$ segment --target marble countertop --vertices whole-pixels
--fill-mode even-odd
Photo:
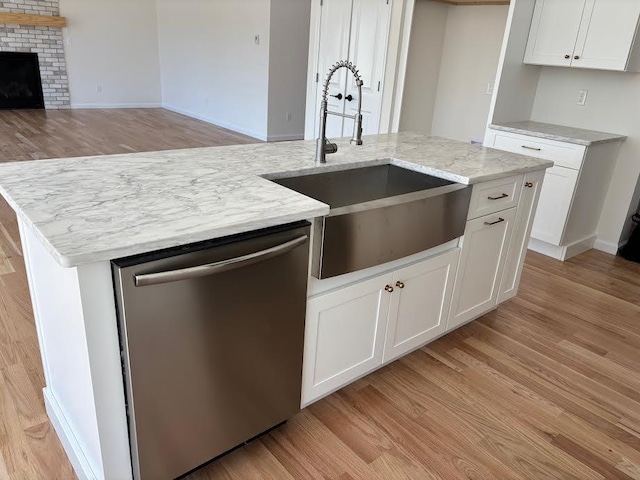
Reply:
[[[147,153],[6,163],[0,165],[0,192],[12,207],[26,227],[31,229],[55,259],[65,268],[128,256],[325,215],[329,212],[329,206],[271,182],[267,179],[362,166],[391,163],[461,183],[469,184],[550,167],[552,162],[440,138],[408,133],[366,136],[363,146],[352,146],[346,141],[339,141],[339,153],[327,156],[327,165],[321,166],[314,163],[315,141],[304,141],[190,149]]]
[[[499,123],[488,125],[491,129],[527,135],[535,137],[570,143],[586,146],[602,143],[626,140],[627,136],[616,134],[589,130],[559,125],[530,121],[518,121],[520,122]]]

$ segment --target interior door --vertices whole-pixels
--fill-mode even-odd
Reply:
[[[379,134],[382,99],[382,94],[391,12],[391,2],[387,0],[354,0],[351,27],[349,58],[357,67],[364,82],[362,89],[363,134]],[[358,98],[358,89],[355,84],[353,76],[349,71],[347,81],[347,98],[353,98],[346,101],[346,114],[353,115],[357,114]],[[345,119],[343,136],[352,136],[354,124],[353,120]]]
[[[317,68],[318,78],[314,120],[314,132],[318,131],[318,123],[323,86],[328,72],[332,65],[338,61],[348,59],[353,0],[323,0],[320,16],[320,31],[318,64]],[[329,86],[328,109],[334,112],[345,113],[347,69],[341,69],[334,74]],[[327,121],[327,138],[343,137],[344,118],[329,114]],[[309,81],[316,81],[315,77]]]
[[[535,7],[528,41],[526,50],[524,63],[561,66],[570,66],[573,56],[585,6],[586,0],[537,0]]]
[[[626,69],[631,47],[635,37],[640,15],[640,3],[636,0],[588,0],[579,34],[574,57],[572,67],[618,70],[622,71]]]

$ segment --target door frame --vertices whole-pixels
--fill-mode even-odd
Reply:
[[[384,75],[379,133],[393,133],[398,132],[408,55],[409,43],[415,0],[389,0],[391,7],[391,14],[384,71]],[[305,139],[309,140],[317,138],[316,119],[316,106],[318,91],[321,81],[315,82],[316,73],[322,81],[324,73],[318,72],[321,11],[322,0],[313,0],[311,10],[308,65],[307,74],[308,83],[306,99],[305,128]]]

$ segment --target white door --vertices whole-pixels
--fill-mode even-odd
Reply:
[[[349,55],[349,46],[351,31],[351,24],[353,1],[349,0],[323,0],[320,16],[320,45],[317,64],[318,82],[313,85],[317,88],[315,110],[313,116],[314,132],[318,132],[319,126],[318,122],[320,111],[320,103],[322,95],[322,89],[329,69],[339,60],[347,59]],[[347,77],[347,69],[341,69],[333,75],[328,92],[328,107],[329,111],[344,113]],[[342,117],[331,115],[327,117],[327,138],[342,137],[344,122]],[[316,82],[315,78],[308,81]]]
[[[512,235],[502,278],[500,290],[498,297],[498,303],[502,303],[508,299],[514,297],[517,293],[526,255],[529,238],[545,174],[545,170],[527,173],[524,178],[524,187],[521,193]]]
[[[588,0],[579,34],[572,66],[575,67],[625,71],[632,47],[635,38],[640,16],[640,0]]]
[[[492,309],[497,303],[497,297],[498,293],[517,209],[512,209],[481,217],[467,222],[453,296],[451,311],[447,330],[452,329]]]
[[[391,3],[386,0],[323,0],[320,15],[320,26],[317,71],[317,83],[315,77],[310,79],[311,87],[316,90],[316,99],[312,119],[307,113],[307,122],[313,122],[313,132],[318,132],[321,97],[323,85],[328,71],[337,61],[348,60],[356,65],[364,82],[363,89],[363,134],[379,134],[384,74],[391,13]],[[341,69],[333,75],[329,90],[328,105],[329,111],[353,115],[357,111],[358,91],[351,73],[346,69]],[[353,133],[353,121],[329,114],[327,121],[327,138],[351,137]]]
[[[439,256],[399,270],[394,274],[393,283],[394,292],[391,298],[383,361],[388,362],[424,344],[445,332],[460,250],[456,249]]]
[[[546,171],[545,179],[543,184],[531,235],[534,238],[557,246],[561,246],[579,175],[579,171],[563,167],[555,166]]]
[[[387,285],[391,290],[392,274],[386,274],[309,300],[306,320],[302,396],[302,404],[305,406],[374,369],[382,364],[385,331],[389,309],[389,304],[392,293],[384,289]]]
[[[537,0],[535,7],[525,55],[524,63],[563,66],[570,66],[573,58],[586,0]]]
[[[391,4],[385,0],[354,0],[352,20],[349,60],[356,65],[364,82],[362,93],[363,135],[379,133],[382,102],[382,95],[391,13]],[[358,96],[358,89],[355,85],[353,75],[349,72],[347,81],[346,114],[353,115],[357,114]],[[346,119],[344,126],[343,136],[349,137],[353,136],[354,120]]]

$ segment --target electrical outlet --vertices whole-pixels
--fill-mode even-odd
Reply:
[[[580,90],[577,102],[577,105],[584,106],[586,103],[588,94],[588,90]]]
[[[285,116],[285,120],[286,122],[290,122],[292,120],[292,116],[291,112],[286,112]]]
[[[97,85],[96,86],[96,92],[98,93],[102,93],[103,91],[103,85],[99,84]]]
[[[491,81],[487,83],[486,94],[487,95],[492,95],[494,91],[495,82]]]

